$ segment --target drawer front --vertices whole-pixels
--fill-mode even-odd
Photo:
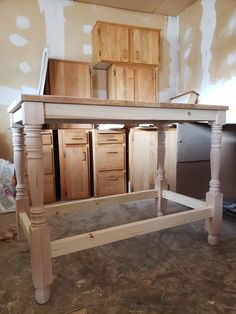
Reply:
[[[125,138],[123,133],[105,133],[98,133],[97,136],[97,142],[98,144],[115,143],[124,143]]]
[[[42,139],[43,145],[51,145],[52,143],[52,135],[50,134],[42,134]]]
[[[88,140],[88,133],[84,131],[68,130],[64,130],[63,133],[64,144],[68,145],[69,144],[87,144]]]
[[[96,146],[97,150],[96,159],[97,166],[97,170],[124,170],[125,168],[125,148],[123,144],[111,144],[109,145],[98,145]]]
[[[52,174],[54,172],[53,161],[53,150],[51,146],[43,146],[43,157],[44,173],[47,174]]]
[[[97,172],[97,182],[96,195],[97,197],[117,194],[121,194],[126,192],[126,187],[125,180],[126,176],[125,175],[125,171],[107,171],[105,172]]]

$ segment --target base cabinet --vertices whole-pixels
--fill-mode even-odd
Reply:
[[[124,193],[127,191],[126,176],[126,138],[124,130],[116,131],[108,130],[110,131],[105,131],[93,130],[92,134],[93,154],[93,163],[94,185],[94,196],[97,197]]]
[[[68,129],[66,130],[58,130],[59,148],[60,170],[61,196],[61,200],[70,200],[91,197],[90,178],[90,164],[89,141],[88,130],[82,130]]]
[[[169,185],[169,189],[176,192],[198,198],[205,198],[205,193],[209,186],[210,172],[210,127],[204,124],[198,124],[185,123],[178,124],[176,128],[169,128],[166,132],[166,147],[165,170],[165,176]],[[137,191],[155,188],[155,180],[157,173],[157,130],[146,130],[145,129],[131,129],[129,135],[129,185],[131,191]]]

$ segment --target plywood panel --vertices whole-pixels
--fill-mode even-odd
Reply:
[[[49,75],[50,93],[51,95],[72,96],[90,98],[91,96],[91,78],[90,65],[87,63],[72,61],[49,59]]]

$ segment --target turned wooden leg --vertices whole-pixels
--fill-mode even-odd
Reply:
[[[24,181],[25,173],[25,163],[24,146],[24,142],[23,127],[13,127],[12,130],[13,154],[15,168],[16,182],[17,182],[16,189],[16,212],[17,234],[17,238],[19,245],[20,251],[24,252],[29,250],[29,247],[22,230],[19,220],[19,214],[22,212],[26,212],[29,216],[29,199],[27,195]]]
[[[28,164],[28,177],[31,196],[32,206],[30,209],[31,223],[30,229],[31,249],[31,256],[32,274],[35,291],[35,297],[37,302],[41,304],[46,303],[50,297],[50,285],[52,282],[52,266],[50,242],[50,234],[49,227],[46,220],[45,210],[43,204],[43,198],[44,182],[43,184],[44,175],[42,155],[42,146],[41,125],[33,125],[25,125],[26,137],[26,144]]]
[[[218,238],[220,233],[222,222],[222,213],[223,199],[223,195],[220,191],[220,182],[219,178],[220,170],[220,155],[222,136],[222,125],[214,123],[212,126],[211,141],[210,164],[211,162],[211,174],[210,187],[209,191],[206,195],[206,199],[207,205],[211,205],[214,210],[214,217],[207,220],[206,223],[206,228],[208,232],[208,243],[211,245],[216,245],[218,242]]]
[[[166,152],[165,146],[166,134],[165,129],[165,125],[163,124],[158,124],[158,150],[157,155],[158,153],[157,166],[157,174],[156,185],[156,189],[158,189],[157,210],[157,216],[161,216],[165,214],[167,207],[167,200],[162,197],[162,191],[167,189],[168,187],[167,180],[166,182],[165,175],[164,165],[165,161],[165,150]]]

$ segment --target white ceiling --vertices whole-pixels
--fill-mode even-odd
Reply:
[[[150,13],[156,13],[166,15],[178,16],[184,9],[197,0],[85,0],[79,1],[81,0],[76,0],[74,1],[89,3],[106,6],[117,8],[130,10],[143,12]]]

